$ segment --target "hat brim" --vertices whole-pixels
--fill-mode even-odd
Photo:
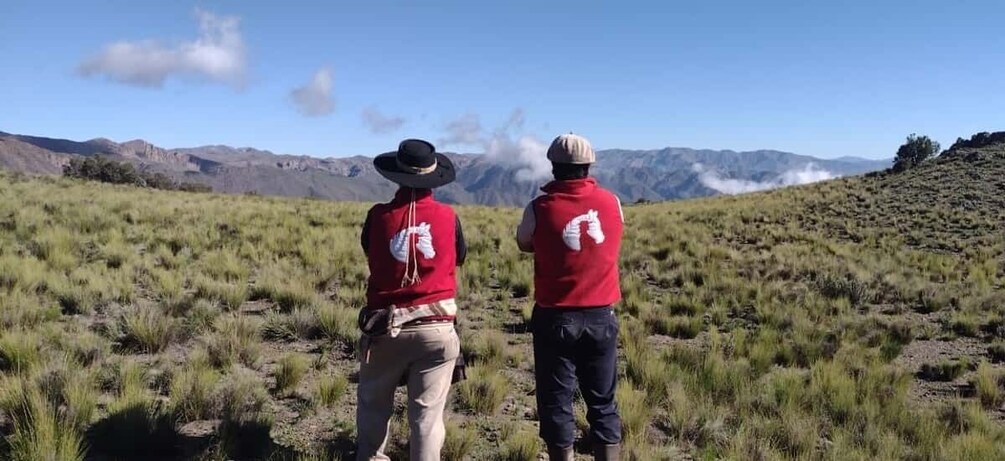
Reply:
[[[373,163],[378,173],[385,178],[401,186],[422,189],[430,189],[440,187],[453,182],[456,178],[456,172],[453,164],[447,156],[436,152],[437,166],[431,173],[419,174],[403,171],[398,165],[396,152],[388,152],[374,158]]]

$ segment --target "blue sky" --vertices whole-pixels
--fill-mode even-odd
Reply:
[[[910,132],[928,134],[947,146],[958,136],[1005,128],[1005,1],[656,1],[335,1],[165,0],[4,0],[0,20],[0,131],[79,139],[102,136],[120,141],[141,138],[165,147],[224,144],[319,156],[370,155],[393,149],[403,137],[422,137],[439,143],[440,150],[480,151],[483,140],[499,129],[546,140],[568,130],[588,136],[598,148],[658,148],[668,146],[745,150],[769,148],[825,157],[848,155],[888,158]]]

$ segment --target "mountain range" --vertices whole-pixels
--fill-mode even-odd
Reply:
[[[177,180],[207,184],[217,192],[311,197],[341,200],[373,201],[387,199],[396,187],[373,171],[371,157],[318,158],[307,156],[282,155],[263,150],[216,145],[191,148],[162,148],[142,140],[119,143],[103,138],[81,141],[11,134],[0,132],[0,168],[33,174],[59,174],[73,156],[104,155],[116,160],[132,163],[140,170],[164,173]],[[626,202],[667,200],[749,192],[866,173],[890,167],[891,160],[871,160],[853,157],[823,159],[772,150],[742,152],[680,148],[666,148],[657,150],[602,150],[597,152],[598,161],[591,172],[603,185],[616,193]],[[449,153],[458,170],[458,181],[437,191],[438,198],[444,202],[504,206],[522,205],[534,196],[547,178],[538,161],[536,170],[511,158],[495,155]]]

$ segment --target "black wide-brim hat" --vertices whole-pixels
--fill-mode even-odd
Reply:
[[[429,142],[418,139],[406,139],[400,143],[397,151],[385,153],[375,157],[373,162],[376,169],[382,176],[401,186],[423,189],[430,189],[442,186],[453,182],[456,177],[454,165],[445,155],[435,152],[435,147]]]

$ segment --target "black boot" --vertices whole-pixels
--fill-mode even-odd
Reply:
[[[548,449],[549,461],[574,461],[574,454],[573,447],[560,448],[553,446],[549,446]]]
[[[597,461],[619,461],[620,457],[620,444],[610,444],[612,445],[597,444],[594,448],[594,459]]]

